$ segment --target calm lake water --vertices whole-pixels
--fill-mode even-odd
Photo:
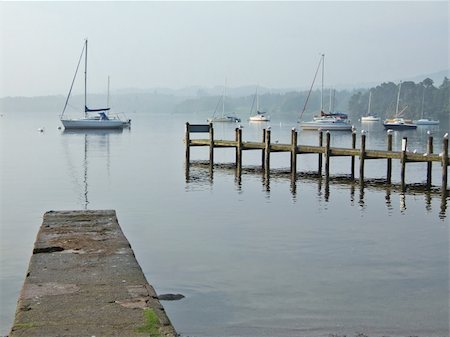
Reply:
[[[1,166],[0,183],[0,292],[0,335],[6,335],[11,327],[18,295],[24,279],[36,235],[45,211],[71,209],[115,209],[120,223],[146,276],[158,293],[182,293],[187,297],[180,301],[163,303],[175,327],[183,336],[210,337],[239,336],[327,336],[334,334],[353,336],[359,333],[376,336],[449,336],[449,227],[447,203],[438,193],[413,192],[402,194],[395,188],[368,186],[362,191],[357,184],[332,180],[329,184],[308,175],[292,182],[288,174],[274,174],[267,184],[258,168],[261,160],[260,152],[244,152],[243,165],[248,168],[238,180],[231,166],[215,167],[213,173],[197,162],[208,159],[208,148],[192,148],[191,159],[195,162],[186,177],[184,158],[184,122],[203,123],[207,116],[191,115],[185,116],[156,113],[137,113],[127,116],[133,119],[132,127],[121,132],[64,132],[58,129],[58,114],[6,113],[0,117]],[[428,128],[394,133],[394,148],[399,150],[402,136],[407,136],[410,150],[425,151]],[[291,128],[296,126],[295,120],[279,119],[273,116],[272,141],[289,142]],[[367,149],[386,148],[386,135],[381,124],[367,124]],[[410,164],[407,168],[407,183],[423,183],[426,177],[426,164]],[[350,173],[350,158],[331,158],[331,174],[342,176]],[[366,162],[366,177],[384,178],[386,169],[384,160]],[[317,169],[317,155],[299,156],[298,172],[312,172]],[[243,140],[261,140],[262,126],[243,122]],[[289,167],[289,154],[273,153],[271,167],[279,172]],[[234,150],[217,149],[215,155],[216,162],[228,164],[234,162]],[[216,138],[233,139],[235,125],[216,125]],[[349,147],[352,141],[349,133],[332,134],[332,145]],[[299,144],[317,144],[317,132],[299,132]],[[431,130],[435,137],[435,153],[441,150],[441,137],[449,128],[441,126]],[[441,167],[436,163],[433,168],[433,183],[440,187]],[[400,166],[393,163],[393,181],[399,183]]]

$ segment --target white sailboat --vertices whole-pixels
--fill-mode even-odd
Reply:
[[[400,111],[399,110],[400,95],[401,91],[402,82],[400,82],[397,97],[396,108],[396,112],[394,118],[388,119],[385,120],[383,124],[386,129],[399,130],[415,129],[418,127],[417,126],[412,120],[401,117],[404,111],[406,110],[407,106]]]
[[[325,117],[321,118],[318,118],[312,121],[302,122],[300,125],[303,130],[312,130],[335,131],[352,131],[352,125],[345,120],[334,117]]]
[[[324,59],[325,55],[323,53],[318,66],[322,65],[322,72],[321,95],[321,110],[319,116],[314,117],[312,121],[302,122],[300,123],[300,127],[305,130],[343,131],[351,131],[353,127],[349,122],[346,114],[342,113],[331,113],[333,112],[325,113],[324,110],[323,98],[324,74]],[[312,85],[309,92],[311,92],[313,85]],[[315,75],[313,82],[314,85],[314,82],[316,76]],[[305,105],[303,112],[306,106],[306,100]],[[318,69],[317,67],[316,74],[317,74]],[[331,104],[330,107],[331,110]]]
[[[439,125],[439,120],[431,120],[427,118],[424,117],[424,106],[425,90],[425,86],[423,89],[422,103],[421,106],[421,118],[415,121],[416,125],[421,126],[426,126]]]
[[[361,122],[371,122],[380,121],[380,118],[377,116],[371,114],[371,105],[372,91],[370,91],[369,94],[368,108],[367,115],[361,117]]]
[[[254,122],[266,122],[270,121],[270,116],[265,112],[260,111],[259,108],[259,101],[258,88],[256,88],[255,96],[256,104],[256,115],[253,115],[249,117],[249,121]],[[252,113],[253,107],[253,103],[252,106],[251,111]]]
[[[131,119],[122,119],[117,115],[113,116],[108,113],[110,109],[109,107],[105,108],[95,109],[88,108],[87,103],[87,54],[88,40],[86,39],[83,46],[82,52],[79,59],[75,73],[64,108],[60,117],[61,122],[65,129],[120,129],[129,126],[131,122]],[[84,88],[84,117],[78,118],[68,118],[64,116],[75,80],[83,54],[85,55]],[[95,115],[91,115],[88,113],[96,113]]]
[[[225,115],[225,105],[226,89],[226,85],[225,85],[222,96],[221,97],[217,105],[212,117],[211,117],[206,120],[210,123],[218,122],[219,123],[237,123],[241,121],[239,118],[233,115]],[[222,112],[220,116],[216,116],[217,108],[221,101],[222,105]]]
[[[440,121],[438,120],[431,120],[426,118],[422,118],[420,119],[415,121],[415,124],[418,126],[435,125],[439,125]]]

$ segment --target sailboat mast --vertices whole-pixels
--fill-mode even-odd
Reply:
[[[424,85],[423,90],[422,100],[421,109],[421,117],[423,120],[424,116],[424,103],[425,89],[426,89]]]
[[[332,104],[332,90],[330,87],[329,96],[330,96],[329,99],[329,112],[331,113],[333,109]]]
[[[333,89],[333,101],[332,108],[333,112],[335,110],[336,100],[335,95],[336,97],[336,89]]]
[[[227,83],[227,79],[225,79],[225,84],[223,96],[222,101],[222,118],[224,115],[224,111],[225,99],[226,95]]]
[[[105,107],[109,108],[110,91],[110,76],[108,75],[107,91],[107,106]]]
[[[324,82],[324,54],[322,54],[322,73],[321,78],[322,76],[321,85],[321,112],[323,112],[324,102],[323,98]]]
[[[368,109],[367,116],[371,115],[370,114],[371,108],[371,101],[372,93],[370,90],[369,95]]]
[[[398,117],[399,101],[400,97],[400,93],[401,89],[402,81],[400,81],[398,93],[397,98],[396,108],[396,112],[395,116]]]
[[[258,114],[259,110],[259,102],[258,91],[258,87],[256,87],[256,111]]]
[[[84,71],[85,77],[84,93],[85,117],[87,117],[87,80],[87,61],[88,41],[86,38],[85,43],[85,73]]]

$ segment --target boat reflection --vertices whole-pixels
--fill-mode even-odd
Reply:
[[[235,178],[236,189],[241,194],[243,190],[243,175],[259,175],[261,178],[261,184],[265,193],[270,197],[271,185],[271,181],[277,182],[284,180],[290,180],[289,186],[293,201],[297,201],[298,187],[299,184],[317,184],[317,197],[326,202],[331,202],[332,191],[330,185],[343,189],[348,189],[350,193],[350,202],[352,206],[357,202],[360,208],[364,211],[367,205],[365,195],[367,191],[385,191],[384,202],[389,215],[394,209],[392,200],[393,194],[398,195],[399,201],[399,210],[403,213],[407,213],[407,200],[409,196],[424,195],[425,209],[429,213],[432,209],[432,202],[438,198],[440,199],[440,206],[439,219],[445,219],[447,215],[447,202],[449,197],[449,193],[442,193],[441,189],[437,187],[429,189],[425,183],[421,184],[410,184],[406,192],[402,191],[401,184],[386,184],[385,180],[381,179],[375,179],[367,180],[361,186],[356,179],[351,179],[350,175],[346,175],[329,177],[319,175],[317,172],[305,172],[293,174],[287,170],[271,170],[270,176],[266,174],[264,170],[257,166],[244,168],[235,166],[234,164],[220,164],[210,165],[208,161],[191,161],[190,165],[186,165],[186,190],[200,189],[207,182],[208,188],[212,188],[214,172],[219,170],[221,174],[233,174]],[[356,201],[355,193],[358,188],[359,194]]]
[[[106,176],[110,178],[110,135],[123,133],[123,129],[88,130],[63,130],[61,133],[64,137],[62,142],[65,149],[66,158],[68,163],[68,168],[69,174],[79,194],[79,202],[85,210],[89,209],[89,167],[90,161],[100,153],[102,157],[106,157]],[[74,150],[73,148],[79,149]]]

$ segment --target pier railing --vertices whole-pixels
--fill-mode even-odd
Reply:
[[[235,148],[235,163],[238,171],[242,170],[242,152],[248,150],[261,150],[261,165],[266,176],[270,176],[270,156],[272,152],[285,152],[290,153],[290,170],[291,174],[297,174],[297,156],[304,154],[318,154],[318,174],[328,178],[330,174],[331,157],[351,157],[350,175],[351,179],[355,179],[355,158],[359,157],[359,183],[364,186],[365,172],[365,161],[378,159],[386,160],[386,183],[391,185],[392,171],[392,161],[397,159],[400,163],[400,182],[402,191],[406,191],[406,164],[422,162],[427,164],[427,175],[426,185],[427,189],[431,189],[432,173],[432,162],[441,163],[442,171],[441,189],[444,196],[447,196],[449,158],[448,151],[448,134],[444,135],[442,142],[442,152],[433,154],[433,135],[428,135],[427,152],[421,153],[408,151],[407,137],[403,137],[401,151],[393,151],[393,137],[392,130],[388,130],[386,150],[374,150],[366,149],[366,133],[361,131],[360,148],[356,148],[356,130],[352,131],[352,144],[350,148],[331,147],[331,132],[318,131],[318,145],[298,145],[298,132],[294,127],[291,131],[291,144],[272,143],[270,127],[263,129],[262,142],[248,141],[243,142],[242,131],[241,127],[235,128],[235,140],[224,140],[214,139],[214,129],[213,124],[192,124],[186,123],[185,141],[186,165],[190,163],[190,147],[209,146],[209,165],[214,166],[214,148]],[[190,139],[190,133],[209,133],[208,139]]]

